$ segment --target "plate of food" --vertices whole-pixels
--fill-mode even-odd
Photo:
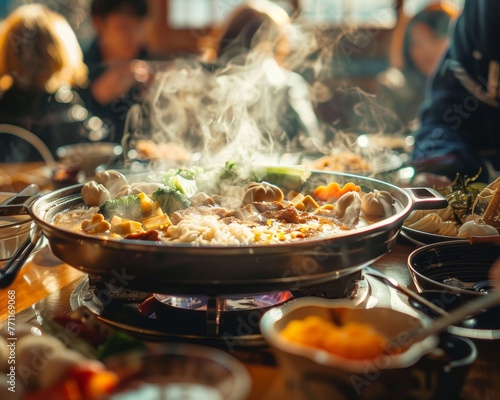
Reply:
[[[475,182],[477,175],[471,178],[458,176],[449,186],[437,189],[448,200],[448,207],[437,210],[414,210],[403,223],[401,235],[417,245],[424,245],[462,239],[466,240],[473,236],[498,236],[500,227],[498,215],[500,202],[500,178],[487,185]]]
[[[367,176],[366,175],[386,173],[397,170],[402,167],[403,162],[400,156],[393,152],[380,152],[376,154],[366,154],[348,150],[338,151],[323,155],[319,155],[315,157],[309,156],[303,159],[302,164],[311,169],[317,170],[341,172],[353,173]]]

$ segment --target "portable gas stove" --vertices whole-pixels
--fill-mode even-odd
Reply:
[[[367,281],[360,271],[319,286],[310,286],[294,291],[277,291],[270,293],[210,296],[203,295],[195,296],[185,296],[140,292],[111,285],[97,277],[90,277],[80,282],[71,293],[70,304],[72,310],[87,310],[101,322],[147,340],[156,340],[191,341],[216,345],[231,343],[233,347],[249,347],[261,346],[265,344],[259,329],[259,321],[263,314],[270,309],[281,305],[295,298],[306,296],[317,296],[325,298],[348,298],[357,304],[362,303],[368,296],[370,289]]]

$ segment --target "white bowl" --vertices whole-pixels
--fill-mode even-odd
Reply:
[[[102,142],[98,142],[94,143],[83,143],[75,144],[59,147],[56,152],[60,162],[65,165],[85,172],[87,177],[91,177],[95,175],[95,171],[97,167],[107,164],[109,161],[121,155],[122,151],[121,146],[116,143]]]
[[[31,230],[34,225],[33,221],[29,215],[21,215],[17,216],[6,216],[4,217],[0,216],[0,261],[10,259],[15,252],[30,235]],[[0,192],[0,203],[15,195],[15,193]]]
[[[291,399],[329,398],[342,399],[356,398],[360,396],[364,398],[396,398],[410,395],[412,388],[412,375],[418,370],[409,368],[416,364],[422,357],[435,349],[438,343],[438,338],[434,336],[413,344],[403,353],[395,355],[384,355],[372,360],[357,360],[344,358],[322,350],[291,342],[283,337],[280,333],[290,321],[314,315],[330,321],[334,320],[342,323],[357,322],[370,324],[379,332],[389,338],[398,338],[399,344],[405,345],[405,333],[411,329],[422,324],[421,319],[387,308],[374,308],[366,309],[354,306],[349,300],[330,300],[306,297],[288,303],[282,307],[268,311],[261,320],[261,331],[268,343],[275,349],[278,361],[284,372]],[[420,385],[414,390],[421,390]],[[425,319],[425,324],[430,320]]]

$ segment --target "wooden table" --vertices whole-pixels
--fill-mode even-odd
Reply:
[[[37,184],[40,188],[45,189],[49,188],[52,182],[51,181],[52,169],[43,162],[29,162],[25,163],[0,163],[0,191],[9,192],[18,192],[31,183]]]
[[[25,266],[10,289],[16,291],[16,309],[18,313],[50,294],[54,293],[82,278],[83,274],[77,270],[58,261],[47,248],[39,252],[35,258]],[[500,353],[500,341],[476,341],[479,356],[470,373],[462,393],[462,399],[481,400],[500,399],[500,361],[497,357]],[[253,388],[250,399],[278,399],[284,396],[283,380],[279,368],[270,366],[247,364],[253,383]],[[392,250],[373,265],[396,279],[403,285],[412,287],[412,283],[406,267],[406,261],[409,253],[415,249],[412,244],[400,242]],[[6,319],[7,290],[0,290],[0,322]]]

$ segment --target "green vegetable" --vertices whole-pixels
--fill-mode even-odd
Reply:
[[[106,220],[111,220],[114,215],[125,218],[130,219],[136,219],[141,218],[142,214],[141,207],[141,201],[140,197],[136,194],[117,198],[112,200],[107,200],[101,205],[99,209],[99,213],[103,215]]]
[[[174,189],[178,190],[184,194],[189,198],[198,192],[197,184],[196,179],[198,177],[203,173],[203,169],[199,167],[194,167],[187,169],[171,169],[163,173],[159,176],[159,180],[165,185],[173,188]]]
[[[176,175],[172,177],[171,176],[170,181],[168,186],[170,186],[184,194],[189,198],[196,194],[198,190],[197,188],[196,181],[191,179],[185,179],[180,175]]]
[[[188,208],[190,206],[190,202],[186,195],[178,190],[168,186],[164,186],[155,190],[155,192],[150,196],[153,200],[158,202],[162,210],[170,216],[174,212],[179,210]]]
[[[457,174],[455,180],[446,188],[445,197],[451,207],[453,208],[455,216],[460,220],[465,216],[469,214],[476,198],[480,191],[474,183],[481,173],[481,168],[478,173],[471,177],[465,176],[463,177]]]
[[[304,184],[311,174],[311,172],[303,169],[284,166],[278,166],[274,167],[263,167],[263,171],[260,171],[260,174],[264,176],[266,181],[268,181],[281,188],[285,188],[289,190],[294,190],[300,192]]]

